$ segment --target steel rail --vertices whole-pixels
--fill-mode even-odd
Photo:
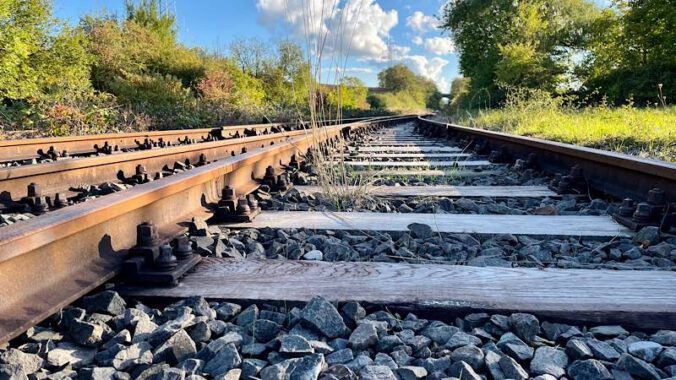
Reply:
[[[645,200],[650,189],[658,187],[664,190],[669,201],[676,201],[676,164],[663,161],[642,158],[624,154],[535,138],[519,136],[435,121],[419,116],[418,121],[419,125],[440,136],[453,137],[459,135],[467,135],[476,141],[485,140],[495,149],[502,147],[514,158],[525,158],[531,153],[535,153],[540,167],[551,172],[567,173],[574,165],[580,166],[590,187],[619,198],[629,197],[638,200]]]
[[[181,173],[103,197],[52,212],[36,218],[0,229],[0,345],[116,275],[127,250],[135,244],[137,224],[151,220],[159,229],[161,236],[167,238],[175,236],[184,230],[183,224],[193,216],[208,214],[208,204],[218,201],[222,188],[227,184],[241,194],[248,193],[259,185],[253,177],[261,178],[269,165],[276,167],[315,144],[335,137],[347,130],[363,128],[377,123],[372,120],[325,127],[311,132],[289,136],[282,142],[251,150],[247,153],[227,158]],[[383,123],[416,119],[405,118],[381,118],[376,121]]]
[[[128,177],[134,174],[137,166],[142,165],[151,176],[161,171],[165,165],[172,166],[176,161],[196,163],[203,154],[208,161],[214,161],[235,154],[239,154],[242,148],[249,150],[265,145],[279,143],[288,137],[301,135],[307,132],[303,130],[287,132],[273,133],[258,136],[246,137],[170,147],[66,160],[61,160],[42,164],[0,168],[0,188],[3,198],[17,200],[26,196],[27,186],[32,183],[39,184],[43,196],[61,193],[67,196],[72,194],[70,187],[85,184],[95,185],[105,182],[118,180],[118,172],[122,171]],[[323,123],[330,125],[333,121]]]
[[[70,187],[82,184],[98,184],[109,181],[118,181],[118,171],[123,171],[126,176],[134,175],[137,165],[143,165],[151,177],[166,165],[172,166],[176,161],[196,163],[201,155],[205,154],[207,161],[213,161],[236,154],[240,153],[243,147],[250,150],[281,142],[290,137],[302,135],[308,132],[302,131],[293,131],[227,140],[223,140],[199,144],[182,145],[174,147],[139,151],[69,160],[58,161],[37,165],[30,165],[4,168],[0,170],[0,190],[16,201],[25,195],[27,186],[31,183],[35,183],[39,185],[43,194],[67,193]]]
[[[213,133],[220,134],[226,138],[238,134],[243,134],[245,129],[254,130],[260,133],[265,133],[274,127],[280,127],[292,125],[302,126],[303,123],[291,123],[276,123],[226,126],[210,128],[170,130],[91,135],[28,139],[0,141],[0,162],[22,161],[40,157],[37,152],[40,148],[46,153],[52,146],[57,153],[65,150],[71,154],[91,154],[96,152],[94,145],[101,147],[107,143],[112,147],[117,146],[121,149],[132,149],[137,147],[136,141],[143,142],[146,138],[156,140],[161,139],[165,142],[174,145],[181,139],[186,139],[201,141]],[[365,120],[366,118],[342,119],[340,123]],[[335,120],[327,120],[323,125],[340,122]]]

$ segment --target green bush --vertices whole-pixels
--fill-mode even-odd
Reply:
[[[30,101],[52,97],[67,97],[71,94],[90,90],[89,79],[91,57],[86,50],[87,41],[81,30],[69,28],[52,16],[50,2],[46,0],[3,0],[0,4],[0,97],[7,103],[22,101]]]

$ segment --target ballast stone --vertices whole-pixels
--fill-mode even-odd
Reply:
[[[348,331],[343,319],[337,309],[323,297],[315,297],[301,310],[300,317],[303,322],[321,333],[328,338],[334,338],[345,335]]]

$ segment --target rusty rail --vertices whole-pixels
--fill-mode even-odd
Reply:
[[[181,173],[90,201],[55,211],[31,220],[0,229],[0,327],[0,343],[5,342],[114,276],[118,271],[127,249],[135,244],[136,224],[151,220],[165,238],[175,236],[184,230],[182,223],[197,215],[207,215],[207,205],[218,200],[222,188],[227,184],[241,194],[248,193],[259,185],[252,177],[261,178],[269,165],[279,167],[280,163],[288,162],[292,155],[305,151],[314,144],[337,136],[346,129],[355,129],[373,125],[375,120],[323,127],[314,133],[293,134],[281,142],[254,149],[247,153],[227,158]],[[413,117],[380,118],[376,121],[383,123],[413,119]]]
[[[207,161],[214,161],[241,152],[242,148],[249,150],[265,145],[279,143],[290,137],[297,136],[307,133],[304,129],[295,131],[265,134],[258,136],[246,137],[170,147],[159,149],[142,150],[126,153],[120,153],[69,160],[57,161],[36,165],[0,168],[0,189],[3,193],[3,198],[17,200],[26,196],[27,186],[32,183],[39,184],[43,196],[52,196],[58,193],[68,196],[70,187],[85,184],[98,184],[109,181],[118,181],[118,172],[122,172],[128,177],[134,174],[137,166],[141,164],[150,175],[163,171],[164,165],[173,166],[175,161],[183,162],[187,160],[194,164],[204,155]],[[325,124],[332,123],[328,120]],[[264,125],[267,129],[270,125]]]
[[[111,147],[118,146],[119,149],[137,148],[136,141],[142,142],[146,139],[159,140],[175,145],[181,139],[195,140],[200,142],[208,138],[210,134],[220,135],[225,138],[238,134],[243,134],[245,129],[254,130],[258,133],[267,133],[273,128],[281,128],[287,126],[302,127],[303,123],[271,123],[267,124],[235,125],[212,128],[188,129],[109,134],[75,136],[14,140],[0,141],[0,162],[21,161],[28,160],[39,157],[37,151],[41,149],[46,152],[52,147],[57,153],[65,150],[71,154],[90,154],[96,152],[94,145],[102,147],[107,143]],[[343,119],[340,123],[365,120],[365,118],[357,118],[355,119]],[[326,120],[324,125],[337,124],[336,120]]]
[[[183,145],[174,147],[100,156],[71,160],[58,161],[37,165],[30,165],[4,168],[0,170],[0,189],[10,195],[12,199],[17,200],[24,196],[28,184],[33,183],[39,184],[44,195],[66,192],[71,186],[83,184],[97,184],[108,181],[117,181],[118,172],[122,171],[127,176],[134,174],[136,167],[141,164],[151,175],[162,170],[165,165],[172,166],[175,161],[196,163],[201,155],[205,155],[208,161],[213,161],[239,153],[245,147],[247,151],[265,146],[280,143],[291,137],[303,135],[306,131],[294,131],[197,144]]]
[[[545,170],[552,172],[567,172],[575,165],[581,167],[585,178],[590,187],[619,198],[629,197],[638,200],[645,200],[650,189],[658,187],[665,191],[668,202],[676,201],[676,164],[662,161],[647,159],[619,153],[533,138],[438,122],[420,117],[418,121],[419,125],[435,135],[452,138],[463,135],[469,136],[474,142],[485,141],[494,149],[503,148],[513,158],[526,158],[531,153],[535,153],[538,165]]]

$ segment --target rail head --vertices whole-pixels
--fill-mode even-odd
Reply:
[[[575,165],[580,165],[585,170],[587,179],[595,187],[617,197],[630,197],[638,199],[644,199],[651,188],[659,187],[666,192],[669,200],[676,201],[676,163],[644,158],[621,153],[586,147],[536,138],[516,135],[440,122],[421,117],[418,123],[439,128],[445,128],[450,132],[464,134],[474,137],[484,139],[505,146],[509,152],[515,156],[524,158],[531,152],[541,155],[539,162],[543,168],[561,171],[566,170]]]

